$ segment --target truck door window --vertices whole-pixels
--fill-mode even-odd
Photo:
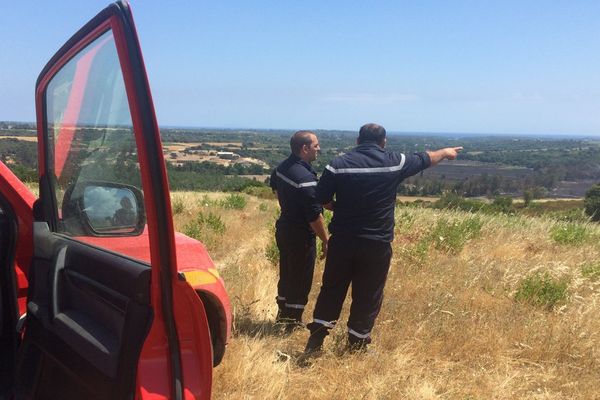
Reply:
[[[48,149],[47,154],[49,172],[54,180],[53,189],[57,208],[56,213],[58,219],[57,228],[59,232],[78,237],[93,236],[136,236],[143,232],[145,224],[141,179],[136,145],[127,95],[112,31],[108,30],[71,58],[53,77],[48,84],[45,95],[46,107]]]

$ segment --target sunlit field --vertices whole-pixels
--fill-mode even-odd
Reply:
[[[352,354],[345,352],[347,304],[337,327],[327,339],[323,356],[306,364],[298,361],[308,336],[308,330],[298,330],[287,336],[274,322],[277,273],[273,243],[273,226],[278,210],[275,200],[242,194],[175,192],[173,196],[176,229],[203,240],[226,281],[235,317],[233,332],[224,360],[214,371],[213,399],[226,399],[589,399],[600,398],[597,387],[600,368],[600,228],[593,224],[566,224],[543,218],[475,214],[453,211],[400,207],[396,211],[397,224],[393,259],[382,310],[373,332],[373,344],[366,354]],[[324,264],[319,261],[305,319],[310,320]]]

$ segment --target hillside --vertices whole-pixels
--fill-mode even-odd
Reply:
[[[273,322],[276,310],[274,300],[278,268],[265,256],[272,243],[272,230],[278,207],[274,200],[245,195],[211,193],[175,192],[173,196],[177,230],[202,238],[225,279],[234,307],[235,323],[232,337],[222,364],[214,370],[213,398],[218,399],[547,399],[598,399],[597,381],[600,374],[600,228],[596,225],[566,225],[544,218],[476,214],[430,209],[399,207],[393,259],[382,310],[374,330],[374,344],[367,354],[344,354],[347,303],[340,323],[326,343],[326,353],[308,366],[298,366],[297,360],[309,333],[302,329],[286,337]],[[319,262],[305,320],[310,319],[324,264]],[[192,222],[201,214],[199,222]]]

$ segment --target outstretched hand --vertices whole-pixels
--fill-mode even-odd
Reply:
[[[445,158],[449,160],[453,160],[457,158],[458,154],[462,149],[463,151],[463,147],[450,147],[445,149],[446,151],[446,153]]]
[[[444,148],[434,151],[427,151],[431,162],[431,166],[435,166],[441,161],[445,159],[449,160],[453,160],[457,158],[458,154],[464,147],[448,147]]]

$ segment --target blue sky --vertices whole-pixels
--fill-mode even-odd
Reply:
[[[180,126],[355,130],[365,122],[379,122],[390,131],[600,135],[600,1],[530,1],[481,1],[262,1],[228,2],[132,0],[132,8],[142,46],[160,124]],[[72,2],[44,2],[24,1],[0,3],[0,120],[34,121],[34,81],[48,59],[78,28],[109,3],[102,1],[88,0]]]

